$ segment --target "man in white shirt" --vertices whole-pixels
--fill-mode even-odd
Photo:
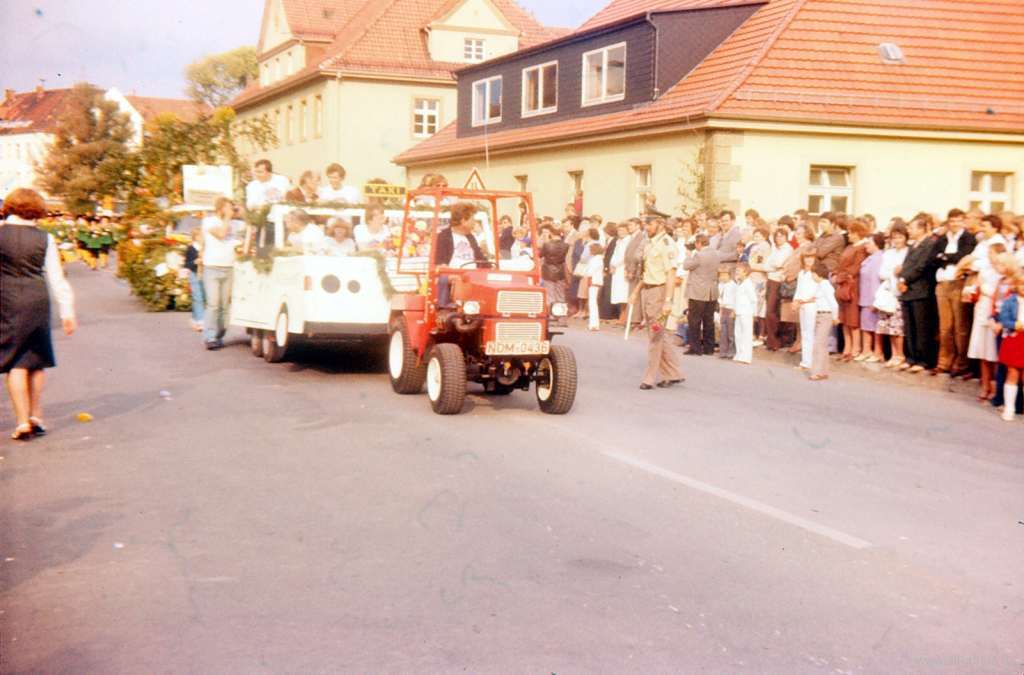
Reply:
[[[203,283],[206,296],[206,307],[204,316],[203,337],[207,350],[216,350],[225,346],[222,339],[226,331],[230,304],[233,266],[235,255],[235,242],[232,232],[232,222],[235,206],[231,199],[221,196],[215,203],[215,215],[205,218],[202,223],[204,245],[202,253],[203,275]]]
[[[320,187],[318,193],[320,201],[329,202],[337,202],[351,204],[357,204],[361,202],[359,192],[355,187],[343,185],[346,174],[345,170],[339,163],[331,163],[326,170],[329,185]]]
[[[285,195],[291,188],[290,181],[284,176],[273,173],[272,164],[268,159],[260,159],[254,165],[253,171],[254,179],[246,185],[246,206],[251,211],[257,209],[267,204],[279,203],[285,200]]]
[[[371,204],[364,210],[364,222],[354,228],[353,234],[357,248],[360,251],[386,248],[391,236],[390,232],[386,225],[386,218],[383,207],[379,204]]]
[[[287,239],[286,248],[291,248],[305,253],[316,252],[326,247],[325,236],[320,226],[313,222],[308,213],[301,209],[296,209],[286,214],[284,221],[289,233]]]

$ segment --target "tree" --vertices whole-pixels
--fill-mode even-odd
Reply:
[[[186,66],[184,75],[188,85],[184,92],[192,99],[207,104],[212,109],[224,106],[237,94],[246,87],[250,80],[258,77],[259,71],[255,47],[249,46],[242,46],[230,51],[197,59]]]
[[[131,152],[127,144],[134,133],[129,116],[119,110],[117,103],[103,99],[102,91],[87,83],[75,84],[69,96],[67,108],[58,118],[53,143],[37,169],[39,187],[51,195],[62,198],[67,208],[74,213],[94,212],[96,204],[106,195],[119,196],[136,181]]]
[[[244,139],[250,147],[265,150],[277,141],[269,120],[261,117],[253,120],[236,121],[234,111],[229,108],[218,108],[210,115],[191,122],[184,122],[172,113],[161,114],[146,126],[144,144],[136,155],[139,172],[134,198],[129,206],[129,213],[147,214],[155,209],[154,199],[164,198],[173,203],[179,203],[183,200],[182,166],[200,164],[233,166],[236,173],[236,189],[241,187],[240,176],[248,167],[247,159],[236,148],[235,139]]]

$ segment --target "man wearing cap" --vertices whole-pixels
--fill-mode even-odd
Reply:
[[[665,329],[664,320],[671,311],[675,284],[677,251],[676,244],[665,232],[665,221],[661,218],[652,218],[647,221],[645,228],[649,243],[644,251],[641,284],[638,288],[647,323],[649,336],[648,367],[640,386],[641,390],[649,390],[656,386],[663,388],[681,383],[684,379],[678,357]],[[658,383],[659,373],[662,379]]]

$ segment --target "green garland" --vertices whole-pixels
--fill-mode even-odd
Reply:
[[[269,219],[269,214],[273,206],[284,206],[299,209],[333,209],[338,211],[356,209],[366,209],[371,203],[351,204],[334,201],[327,202],[281,202],[274,204],[267,204],[255,210],[249,212],[247,216],[247,222],[259,229],[273,226]],[[404,201],[392,198],[386,201],[383,205],[386,209],[397,210],[404,209]]]
[[[280,257],[292,257],[302,255],[300,251],[288,249],[279,249],[275,248],[270,251],[268,256],[264,257],[257,257],[252,254],[237,255],[236,262],[252,262],[254,269],[259,273],[269,275],[273,268],[275,260]]]
[[[347,254],[351,257],[360,257],[373,258],[376,262],[377,271],[384,295],[389,300],[399,292],[394,288],[386,270],[386,257],[378,250],[366,250]]]

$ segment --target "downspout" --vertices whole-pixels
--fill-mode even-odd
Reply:
[[[341,94],[342,80],[340,71],[336,71],[335,77],[337,94],[336,99],[336,120],[342,120],[341,112],[342,92]],[[334,128],[334,132],[336,136],[336,147],[334,161],[341,162],[341,142],[342,134],[339,125],[335,123]]]
[[[660,97],[659,80],[660,43],[660,33],[658,25],[651,19],[652,12],[648,11],[645,16],[646,22],[651,25],[654,31],[654,57],[653,82],[652,101],[656,100]]]

